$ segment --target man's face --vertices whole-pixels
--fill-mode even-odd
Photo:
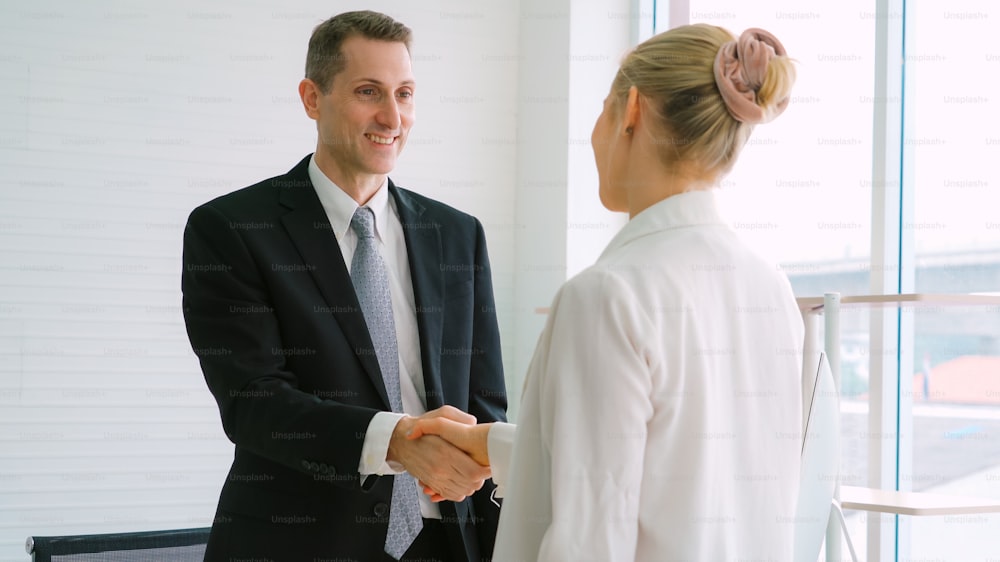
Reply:
[[[342,43],[341,52],[346,62],[344,67],[332,80],[326,93],[317,93],[315,109],[311,111],[307,102],[307,113],[318,122],[319,148],[335,175],[334,181],[358,184],[377,176],[384,176],[394,169],[396,160],[404,145],[415,117],[414,94],[415,85],[408,51],[404,43],[373,40],[354,35]]]

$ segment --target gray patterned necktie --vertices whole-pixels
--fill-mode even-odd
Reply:
[[[389,287],[388,273],[384,261],[377,248],[374,233],[374,214],[370,208],[358,207],[350,224],[359,239],[352,261],[351,276],[371,338],[393,412],[402,413],[398,351]],[[394,475],[394,480],[385,548],[385,552],[399,560],[423,528],[419,504],[419,492],[416,481],[409,473]]]

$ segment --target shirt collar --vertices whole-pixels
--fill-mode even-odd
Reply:
[[[631,219],[614,237],[602,253],[602,257],[638,238],[664,230],[701,225],[728,225],[719,212],[714,189],[685,192],[668,197],[647,208]]]
[[[355,212],[359,206],[356,201],[325,175],[317,165],[314,156],[310,158],[308,170],[309,176],[326,214],[330,221],[333,232],[338,240],[342,239],[350,228],[350,224]],[[365,206],[374,212],[376,236],[382,239],[382,233],[386,232],[389,209],[389,202],[387,182],[384,182]]]

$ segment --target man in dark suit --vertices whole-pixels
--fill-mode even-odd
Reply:
[[[505,420],[506,400],[490,270],[482,226],[476,218],[397,186],[388,178],[414,120],[414,85],[409,56],[410,29],[386,16],[372,12],[350,12],[333,17],[313,30],[304,79],[298,88],[307,114],[318,123],[317,150],[286,173],[205,203],[191,213],[184,236],[183,305],[188,334],[220,411],[225,432],[236,445],[234,462],[223,488],[206,555],[206,560],[482,560],[491,557],[499,508],[490,502],[489,471],[437,436],[405,438],[416,417],[443,415],[468,422]],[[432,503],[418,488],[419,483],[450,501]]]

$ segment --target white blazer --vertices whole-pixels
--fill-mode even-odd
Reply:
[[[801,379],[803,324],[788,282],[782,273],[750,251],[718,215],[713,191],[700,191],[671,196],[635,216],[610,243],[596,263],[567,282],[556,295],[528,372],[509,467],[503,457],[503,432],[514,429],[499,427],[489,437],[495,478],[505,488],[494,559],[498,561],[680,561],[791,560],[801,444]]]

